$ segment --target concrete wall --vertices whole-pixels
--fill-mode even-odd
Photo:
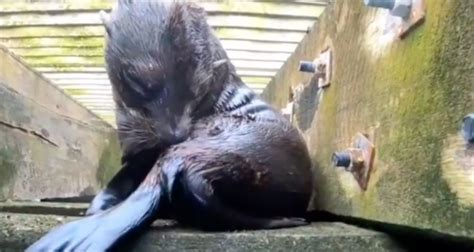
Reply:
[[[431,229],[453,235],[474,238],[474,146],[466,144],[460,133],[461,121],[466,114],[474,112],[474,50],[472,44],[474,40],[474,0],[428,0],[426,21],[402,40],[391,39],[382,33],[387,12],[363,6],[363,1],[336,0],[327,8],[320,21],[306,37],[263,93],[263,97],[277,107],[283,108],[288,101],[290,86],[294,88],[301,84],[305,87],[295,113],[295,123],[305,134],[315,166],[317,191],[313,207],[339,214],[427,229]],[[366,191],[361,189],[352,175],[340,168],[333,167],[331,163],[332,152],[348,148],[352,138],[359,132],[368,134],[376,147],[375,165]],[[303,60],[313,60],[327,45],[333,49],[334,57],[333,83],[317,98],[315,89],[309,86],[312,75],[298,71],[298,61]]]
[[[5,48],[0,46],[0,200],[10,199],[23,200],[50,197],[63,197],[76,196],[94,193],[103,184],[107,181],[119,166],[119,148],[115,130],[108,124],[73,100],[68,96],[32,70]]]

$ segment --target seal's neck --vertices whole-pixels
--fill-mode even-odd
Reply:
[[[226,114],[244,116],[249,116],[253,118],[261,118],[272,119],[277,117],[274,109],[266,103],[250,88],[241,82],[237,82],[228,85],[225,87],[216,103],[215,108],[216,112]]]

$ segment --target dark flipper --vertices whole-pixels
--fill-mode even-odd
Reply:
[[[141,186],[124,201],[118,205],[103,212],[83,218],[77,221],[71,222],[52,230],[25,251],[109,251],[123,241],[127,241],[148,227],[154,220],[159,209],[166,199],[158,178],[159,174],[152,171]]]
[[[95,196],[86,212],[86,215],[93,215],[104,211],[120,203],[124,200],[140,185],[155,163],[158,156],[158,150],[147,150],[131,156],[124,156],[122,159],[122,167],[107,185],[106,188],[101,191]]]

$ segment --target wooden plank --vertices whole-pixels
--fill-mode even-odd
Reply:
[[[41,73],[105,73],[105,69],[102,67],[37,67],[36,70]],[[237,70],[237,72],[240,76],[244,78],[246,77],[250,77],[269,78],[274,76],[275,72],[271,71],[244,70]]]
[[[104,44],[104,36],[92,37],[94,36],[88,37],[46,37],[49,35],[44,35],[44,37],[28,38],[0,38],[0,43],[11,49],[18,49],[58,47],[72,49],[87,48],[94,49],[94,47],[99,47],[103,48]],[[290,45],[296,47],[299,41],[286,41],[281,39],[277,41],[261,39],[262,38],[222,38],[221,36],[220,41],[225,44],[227,40],[233,43],[235,42],[263,44],[270,46],[284,47]]]
[[[110,81],[107,79],[69,79],[65,80],[64,79],[60,80],[54,80],[54,83],[59,86],[65,85],[69,85],[71,84],[75,85],[80,84],[86,85],[105,86],[110,86]]]
[[[105,60],[103,56],[97,57],[79,57],[75,56],[71,57],[63,57],[54,56],[50,57],[24,57],[26,62],[30,65],[34,67],[46,67],[50,66],[63,67],[70,67],[68,66],[77,67],[101,67],[105,65]],[[230,60],[236,68],[241,69],[264,70],[275,71],[279,69],[284,62],[266,61],[237,60]]]
[[[106,71],[104,67],[37,67],[36,70],[41,73],[82,73],[80,74],[89,73],[96,73],[94,74],[101,73],[106,73]]]
[[[203,7],[211,17],[212,15],[233,14],[240,14],[266,16],[276,16],[299,19],[304,18],[313,18],[319,16],[326,5],[325,3],[311,5],[295,3],[282,3],[262,2],[242,1],[235,3],[230,1],[221,2],[197,1],[199,5]],[[54,14],[72,11],[84,11],[97,12],[100,10],[105,10],[109,11],[112,5],[112,2],[99,1],[79,2],[71,0],[65,2],[57,3],[32,3],[23,1],[13,2],[0,2],[0,13],[5,14],[32,13],[47,13]]]
[[[85,80],[90,79],[108,79],[108,77],[107,73],[64,73],[58,72],[60,73],[47,73],[43,74],[46,78],[54,80],[73,79]]]
[[[80,94],[74,95],[74,99],[78,100],[79,101],[90,100],[94,99],[95,100],[101,99],[108,100],[112,101],[112,94],[110,93],[108,94]]]
[[[112,93],[111,89],[107,90],[108,89],[82,89],[84,88],[78,89],[64,88],[63,90],[67,93],[71,95],[72,97],[76,99],[80,96],[85,96],[92,95],[90,96],[97,95],[106,95],[112,97]]]
[[[277,107],[282,108],[288,104],[290,86],[295,89],[301,84],[305,85],[295,102],[294,123],[304,134],[309,146],[313,163],[318,165],[315,169],[316,196],[312,207],[340,215],[399,225],[425,231],[429,230],[474,240],[474,146],[463,139],[460,130],[464,116],[474,111],[474,51],[471,46],[474,39],[474,1],[425,1],[427,11],[424,23],[401,40],[384,32],[386,13],[367,8],[362,1],[336,0],[321,18],[321,22],[301,43],[298,48],[264,91],[263,97]],[[358,133],[365,133],[375,146],[375,160],[366,191],[360,187],[353,175],[342,167],[334,167],[331,159],[333,152],[347,150]],[[309,86],[312,75],[297,71],[300,59],[312,60],[320,54],[330,44],[334,56],[333,75],[330,85],[318,97],[313,86]]]
[[[80,26],[78,27],[25,27],[5,29],[0,29],[0,39],[25,38],[91,38],[104,37],[104,28],[101,26],[90,26],[84,27]],[[266,40],[295,43],[299,42],[305,33],[303,32],[292,32],[288,31],[248,29],[238,28],[233,28],[213,27],[218,37],[228,39],[245,39]]]
[[[76,49],[84,48],[85,49],[103,48],[104,44],[104,38],[84,38],[80,40],[76,39],[60,38],[46,38],[24,39],[0,39],[0,43],[11,49],[40,49],[53,48]],[[242,50],[246,48],[253,48],[259,50],[275,51],[292,52],[297,45],[296,41],[291,43],[272,41],[262,41],[258,40],[256,41],[241,39],[242,40],[226,39],[221,39],[222,46],[228,46],[228,49]]]
[[[52,48],[12,49],[12,51],[21,56],[28,59],[33,59],[38,58],[42,59],[50,57],[63,58],[77,57],[92,58],[98,59],[96,58],[104,57],[103,53],[104,49],[102,48],[85,48],[73,49],[58,47]],[[225,48],[228,56],[233,60],[272,61],[279,62],[284,62],[288,58],[291,53],[285,52],[265,50],[251,49],[252,47],[247,48],[235,49]]]
[[[52,15],[48,13],[40,14],[30,14],[32,13],[23,14],[1,15],[0,18],[0,28],[31,27],[50,27],[79,26],[103,26],[98,12],[67,12],[65,13]],[[282,29],[290,31],[300,31],[305,32],[308,26],[312,26],[316,19],[297,19],[279,18],[263,16],[250,16],[225,14],[223,15],[213,15],[208,17],[208,24],[214,27],[237,27],[253,29]]]
[[[80,41],[76,43],[77,47],[65,47],[61,44],[62,40],[57,40],[57,44],[54,46],[40,46],[21,48],[11,48],[16,54],[27,57],[38,56],[36,57],[47,56],[62,56],[75,55],[79,56],[94,55],[99,56],[104,54],[103,39],[99,40],[96,40],[97,45],[91,46],[80,46]],[[287,55],[291,54],[296,47],[296,44],[284,43],[263,43],[243,41],[223,40],[222,44],[225,50],[232,52],[267,53],[271,54],[275,53]],[[266,56],[271,59],[271,56]]]
[[[54,84],[56,85],[60,88],[64,90],[69,89],[82,89],[101,90],[111,90],[111,85],[108,83],[107,85],[95,84],[73,84],[67,85],[61,84],[63,85]]]
[[[45,77],[51,80],[55,81],[62,80],[66,82],[68,80],[81,80],[85,81],[90,80],[108,80],[108,76],[105,72],[103,73],[66,73],[58,72],[56,73],[47,73],[43,74]],[[242,79],[246,82],[250,83],[267,84],[271,79],[272,78],[266,77],[245,77]]]
[[[86,37],[78,39],[79,38],[49,38],[45,37],[33,38],[27,39],[29,38],[12,39],[4,38],[0,39],[0,43],[11,49],[26,49],[31,48],[31,49],[52,47],[54,48],[59,47],[72,49],[77,48],[86,48],[93,49],[96,47],[103,48],[104,44],[104,36],[98,37]],[[44,36],[48,36],[48,34],[44,34]]]

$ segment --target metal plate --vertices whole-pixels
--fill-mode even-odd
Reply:
[[[361,150],[363,157],[364,161],[364,165],[359,169],[355,169],[352,173],[362,189],[366,191],[368,182],[373,165],[375,153],[375,146],[367,137],[360,133],[358,133],[355,140],[354,139],[353,147]]]
[[[409,32],[422,23],[423,23],[426,15],[426,9],[425,0],[413,0],[410,15],[407,19],[403,19],[397,16],[390,15],[388,16],[387,25],[388,30],[392,30],[401,39],[407,36]]]
[[[332,54],[331,50],[328,48],[322,52],[317,60],[318,60],[325,65],[325,76],[324,78],[320,78],[318,82],[318,86],[321,88],[324,88],[330,85],[332,74]]]

